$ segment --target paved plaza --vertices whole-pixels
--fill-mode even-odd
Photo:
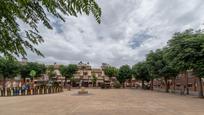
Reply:
[[[27,96],[15,97],[0,97],[0,115],[204,115],[204,99],[200,99],[195,97],[174,95],[172,94],[161,93],[153,91],[147,91],[132,89],[87,89],[91,93],[88,95],[80,96],[76,95],[77,90],[75,89],[71,91],[66,91],[62,93],[46,95]]]

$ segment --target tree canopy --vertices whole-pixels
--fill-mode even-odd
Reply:
[[[5,84],[6,78],[12,78],[16,77],[19,73],[19,63],[14,59],[12,59],[4,57],[5,58],[0,57],[0,75],[4,76],[3,77],[3,87],[5,90]]]
[[[119,70],[117,78],[117,79],[122,85],[127,79],[131,79],[132,77],[132,71],[129,65],[124,65],[120,67]]]
[[[38,25],[41,23],[46,27],[49,29],[52,29],[48,15],[53,16],[62,20],[65,21],[63,17],[64,15],[71,16],[76,16],[76,18],[79,14],[83,14],[83,13],[87,15],[91,14],[95,17],[97,22],[100,23],[101,11],[101,9],[95,1],[96,0],[1,0],[0,3],[0,40],[1,38],[0,45],[0,53],[4,54],[6,56],[21,56],[19,55],[25,56],[27,55],[26,51],[28,51],[25,49],[29,49],[33,52],[39,55],[43,56],[43,54],[34,46],[44,42],[43,38],[42,37],[39,33]],[[26,25],[28,27],[26,28],[22,28],[22,23]]]
[[[65,65],[60,66],[60,71],[63,77],[64,76],[65,77],[65,81],[64,86],[66,84],[67,80],[67,79],[71,79],[76,72],[77,70],[77,65],[75,64],[70,64],[67,66],[63,66]]]
[[[169,60],[171,60],[172,65],[180,71],[183,72],[187,73],[187,70],[193,70],[193,74],[200,78],[199,79],[200,84],[202,84],[201,76],[202,77],[204,77],[203,69],[204,67],[204,34],[201,30],[197,31],[195,31],[191,29],[190,29],[183,32],[176,33],[170,41],[169,41],[167,46],[168,50],[166,56]],[[203,92],[200,92],[200,96],[203,96]],[[202,91],[202,87],[200,87],[200,91]],[[188,80],[188,77],[187,78]]]
[[[110,66],[108,68],[107,66],[104,70],[105,75],[106,75],[111,78],[112,77],[116,77],[118,74],[118,69],[114,67]]]
[[[5,57],[5,58],[0,57],[0,74],[5,78],[12,78],[17,76],[18,73],[19,75],[19,63],[14,59],[15,60],[11,60]]]
[[[32,78],[33,76],[30,75],[31,71],[35,71],[36,73],[37,74],[33,77],[39,77],[43,74],[45,73],[46,69],[45,65],[44,64],[40,64],[35,62],[29,62],[25,64],[21,64],[20,67],[20,71],[21,77],[25,80],[26,77],[28,77]]]
[[[142,81],[142,88],[144,88],[144,81],[149,81],[150,80],[150,76],[148,71],[147,64],[144,62],[140,62],[138,63],[134,65],[133,64],[132,70],[133,76],[137,79]]]

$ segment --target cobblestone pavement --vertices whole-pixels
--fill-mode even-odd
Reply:
[[[62,93],[57,94],[43,95],[30,96],[12,97],[0,97],[0,115],[204,115],[204,99],[200,99],[195,97],[174,95],[175,94],[169,94],[156,92],[131,89],[87,89],[90,94],[81,96],[76,95],[78,90],[75,89],[71,91],[66,91]]]

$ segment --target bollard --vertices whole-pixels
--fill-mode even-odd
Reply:
[[[18,96],[18,88],[16,86],[15,91],[15,95]]]
[[[30,95],[33,95],[33,89],[30,89]]]
[[[37,90],[37,95],[41,94],[40,93],[40,90],[38,88]]]
[[[13,96],[16,96],[16,88],[14,86],[13,91]]]
[[[5,95],[3,96],[7,96],[7,89],[5,89],[5,94],[4,92]]]
[[[46,94],[48,94],[49,90],[48,92],[48,88],[46,88]]]
[[[19,96],[23,95],[20,93],[22,93],[20,87],[19,90]]]
[[[10,96],[13,96],[13,90],[14,89],[10,88],[10,92],[11,92]]]
[[[0,88],[0,96],[2,96],[1,90],[2,91]]]
[[[42,90],[42,94],[44,94],[44,87]]]
[[[7,91],[7,96],[10,96],[10,88],[8,88]]]
[[[25,91],[25,95],[27,95],[28,91],[27,93],[27,88]]]
[[[19,89],[18,88],[14,89],[16,90],[16,96],[20,95],[19,94]]]

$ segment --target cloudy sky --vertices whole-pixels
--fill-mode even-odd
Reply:
[[[102,22],[100,25],[96,23],[94,17],[90,16],[69,17],[65,17],[66,21],[65,23],[56,18],[50,18],[53,26],[55,30],[49,30],[40,26],[40,32],[46,41],[43,44],[38,46],[38,50],[39,48],[45,56],[45,59],[29,52],[28,59],[32,61],[36,61],[51,64],[55,62],[61,64],[78,63],[79,61],[90,62],[91,65],[98,67],[104,62],[108,63],[114,66],[120,66],[124,64],[132,65],[140,61],[144,60],[146,54],[150,51],[165,46],[167,41],[171,38],[172,34],[176,32],[191,28],[197,29],[202,28],[204,21],[204,17],[203,13],[204,9],[204,0],[98,0],[98,3],[102,9]]]

